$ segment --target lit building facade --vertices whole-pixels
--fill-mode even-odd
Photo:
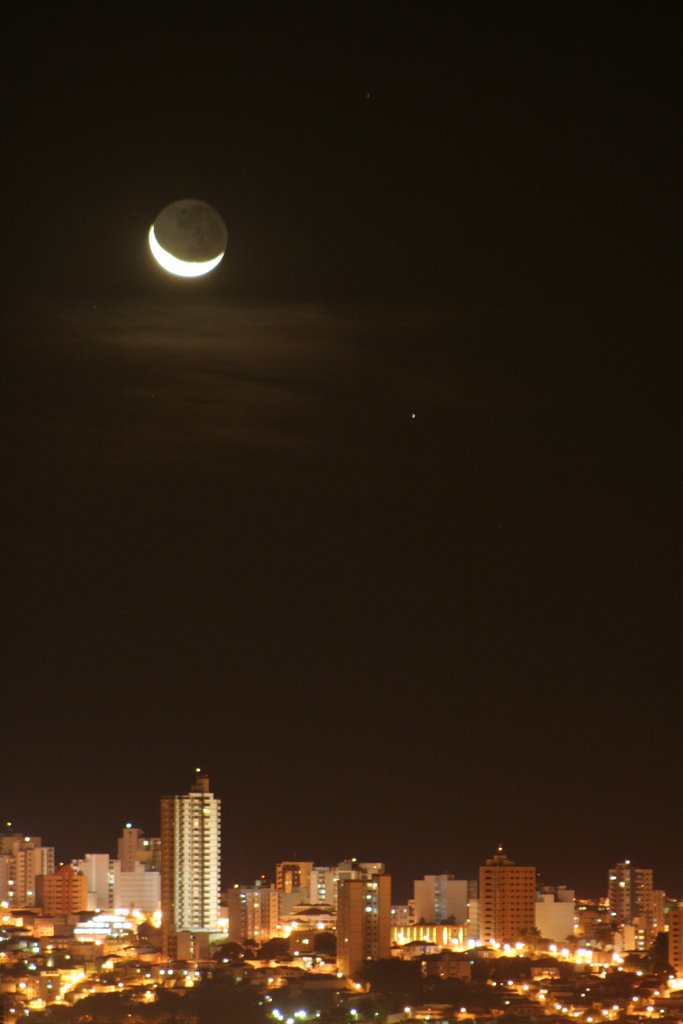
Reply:
[[[280,892],[275,888],[257,881],[253,886],[234,886],[227,892],[228,918],[228,934],[230,940],[242,944],[253,942],[259,945],[278,934]]]
[[[313,904],[329,904],[335,906],[336,902],[335,870],[331,867],[323,866],[314,866],[311,871],[309,887],[309,901]]]
[[[361,879],[384,873],[385,865],[380,862],[359,862],[355,857],[331,867],[312,865],[308,884],[308,901],[313,904],[325,904],[333,906],[336,911],[338,896],[338,889],[341,881],[352,878]]]
[[[668,961],[675,971],[677,978],[683,978],[683,902],[679,902],[676,906],[670,909],[667,916],[668,924]]]
[[[43,910],[43,914],[48,917],[66,916],[79,913],[88,909],[88,891],[87,880],[84,875],[77,873],[71,865],[65,863],[53,874],[39,876],[36,881],[37,885],[37,899]]]
[[[160,838],[145,838],[143,830],[128,823],[123,828],[122,833],[117,842],[117,848],[118,860],[122,871],[135,871],[137,864],[143,864],[146,870],[160,871],[161,866],[160,859],[161,842]]]
[[[635,949],[647,950],[656,936],[659,925],[657,918],[657,901],[653,884],[653,870],[648,868],[638,868],[632,865],[629,859],[610,869],[608,880],[608,896],[610,920],[614,929],[619,929],[629,925],[635,928]]]
[[[480,941],[485,942],[496,941],[500,942],[513,941],[531,933],[535,927],[536,867],[518,866],[507,857],[502,847],[498,847],[496,854],[479,869],[479,891]]]
[[[198,942],[207,941],[210,933],[218,931],[220,891],[220,801],[210,792],[208,776],[198,773],[189,794],[163,797],[161,803],[161,894],[163,950],[165,956],[173,958],[181,956],[181,948],[191,957],[195,935]],[[177,940],[181,933],[184,937],[182,944]]]
[[[355,976],[368,960],[388,959],[391,954],[391,876],[385,873],[362,878],[344,878],[339,881],[337,908],[337,964],[340,971],[349,976]]]
[[[88,894],[88,910],[105,910],[112,907],[112,885],[111,862],[109,855],[105,853],[86,853],[84,858],[72,862],[72,867],[86,878]]]
[[[450,875],[443,874],[439,875],[426,875],[423,879],[414,881],[414,913],[416,922],[433,923],[441,923],[451,919],[453,924],[463,924],[468,920],[469,914],[468,908],[473,884],[476,890],[476,884],[465,880],[458,880]]]
[[[476,942],[480,942],[481,923],[480,916],[480,901],[478,897],[471,898],[468,906],[469,916],[466,931],[466,936],[469,941]]]
[[[118,909],[137,909],[143,912],[154,912],[160,905],[161,839],[145,839],[143,830],[127,822],[117,843],[118,853],[118,860],[112,862],[111,878],[112,894],[112,906]]]
[[[55,865],[53,847],[44,847],[40,836],[29,836],[13,835],[4,837],[3,848],[6,852],[7,860],[3,873],[6,877],[6,893],[4,898],[12,907],[30,907],[36,905],[36,879],[42,875],[53,874]]]
[[[414,901],[410,900],[408,904],[402,905],[393,905],[391,909],[392,928],[401,928],[409,926],[415,923],[414,906]]]
[[[126,910],[130,911],[136,909],[144,913],[152,913],[160,908],[161,877],[159,872],[145,870],[143,865],[138,863],[134,870],[122,871],[119,862],[114,862],[113,871],[113,905],[116,910]]]
[[[535,909],[535,926],[543,938],[562,944],[574,935],[575,903],[575,892],[563,886],[553,887],[546,886],[539,890],[536,896]]]
[[[405,946],[412,943],[420,943],[432,946],[436,949],[446,948],[461,950],[465,944],[465,929],[463,925],[441,924],[420,924],[396,925],[392,923],[391,934],[392,946]]]
[[[276,889],[286,893],[290,893],[295,890],[308,889],[310,885],[311,873],[314,866],[312,862],[289,861],[276,864],[276,876],[275,885]]]
[[[291,912],[283,917],[280,909],[278,933],[287,938],[294,933],[300,933],[304,934],[326,932],[334,933],[336,929],[336,915],[332,906],[328,904],[303,904],[293,908]]]
[[[117,848],[119,864],[122,871],[133,871],[137,862],[138,849],[142,838],[142,830],[133,826],[129,823],[124,826],[122,833],[117,842]]]
[[[0,853],[0,902],[9,905],[10,901],[10,894],[13,888],[12,856],[8,853]]]
[[[598,900],[588,900],[584,899],[575,901],[575,920],[576,926],[575,933],[576,937],[592,944],[602,945],[612,943],[612,929],[606,897],[602,897]]]
[[[667,900],[665,891],[653,889],[652,914],[652,920],[653,940],[658,934],[666,931],[666,912]]]

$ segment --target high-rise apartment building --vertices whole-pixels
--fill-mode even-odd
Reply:
[[[360,862],[354,858],[330,867],[312,865],[309,878],[307,900],[313,904],[324,904],[329,905],[336,909],[339,885],[342,880],[353,878],[368,878],[376,874],[383,874],[385,869],[384,864],[379,862]]]
[[[535,907],[535,925],[538,931],[543,938],[559,943],[564,943],[574,935],[575,892],[564,886],[544,886],[537,892]]]
[[[117,842],[117,848],[119,864],[122,871],[134,871],[138,858],[138,851],[143,835],[142,830],[133,826],[129,823],[123,827],[122,833]]]
[[[466,880],[458,880],[450,875],[441,875],[426,875],[423,879],[414,881],[414,909],[415,921],[419,923],[439,923],[450,921],[463,925],[469,918],[468,906],[473,883]]]
[[[652,869],[634,867],[629,859],[610,869],[608,879],[608,895],[610,919],[614,928],[618,929],[625,925],[632,925],[635,929],[636,948],[641,950],[648,949],[655,937],[660,924],[658,920],[658,901],[655,896]]]
[[[161,837],[151,837],[151,838],[142,840],[142,845],[143,849],[138,855],[138,861],[143,864],[146,870],[161,872]]]
[[[675,971],[677,978],[683,978],[683,902],[679,902],[676,906],[670,909],[668,915],[668,961]]]
[[[2,836],[4,889],[3,898],[12,906],[34,906],[36,901],[36,880],[39,875],[54,873],[54,848],[44,847],[40,836],[23,836],[19,834]]]
[[[252,941],[256,944],[261,944],[278,934],[279,908],[280,892],[275,888],[257,880],[253,886],[234,886],[228,890],[227,899],[230,940],[243,944],[248,941]]]
[[[665,932],[666,928],[666,908],[667,902],[665,890],[654,889],[653,892],[653,905],[652,918],[653,940],[661,933]]]
[[[361,862],[354,858],[340,862],[333,868],[333,880],[334,906],[337,907],[339,889],[342,882],[349,879],[370,879],[374,876],[384,874],[385,870],[385,865],[380,862]]]
[[[352,976],[358,973],[368,960],[388,959],[391,954],[391,875],[381,873],[359,878],[343,878],[339,880],[337,903],[337,965],[344,974]]]
[[[128,823],[123,828],[122,833],[117,842],[117,850],[120,870],[125,872],[136,871],[136,864],[143,864],[146,870],[160,871],[160,847],[161,843],[159,838],[144,838],[144,831]]]
[[[590,899],[583,899],[575,902],[576,937],[582,939],[584,943],[608,945],[612,940],[612,931],[606,897],[602,897],[598,900]]]
[[[144,912],[151,912],[159,908],[160,895],[161,839],[145,839],[143,830],[127,822],[117,843],[118,853],[118,860],[112,862],[112,896],[113,906],[118,909],[136,908]]]
[[[496,941],[501,942],[514,941],[534,930],[535,921],[536,868],[531,866],[519,866],[509,859],[500,845],[496,853],[479,871],[479,896],[480,938],[482,942]]]
[[[112,890],[111,861],[108,853],[86,853],[84,858],[72,861],[72,867],[86,878],[88,895],[87,910],[106,910],[112,907]]]
[[[0,855],[10,855],[15,847],[16,843],[20,843],[25,837],[19,832],[4,832],[0,834]],[[11,823],[9,821],[6,826],[11,827]]]
[[[311,904],[324,904],[334,906],[336,905],[336,890],[334,877],[335,873],[334,868],[325,866],[314,866],[311,872],[309,887],[309,900]]]
[[[276,876],[275,887],[279,890],[289,894],[296,889],[309,889],[311,874],[313,867],[313,862],[288,861],[276,864]]]
[[[210,933],[218,931],[220,891],[220,801],[210,792],[208,776],[198,772],[189,794],[163,797],[161,803],[161,901],[164,956],[174,958],[183,955],[191,956],[194,943],[207,941]],[[178,937],[183,935],[183,942],[179,944]]]
[[[13,886],[12,856],[8,853],[0,853],[0,902],[9,905],[9,896]]]
[[[133,871],[121,871],[118,861],[114,861],[112,876],[113,880],[112,895],[112,903],[114,908],[118,910],[129,911],[136,909],[144,913],[151,913],[159,909],[160,903],[160,873],[156,871],[146,871],[143,865],[138,863]]]

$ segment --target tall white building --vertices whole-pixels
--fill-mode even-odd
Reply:
[[[321,866],[314,866],[311,871],[309,883],[309,902],[312,904],[326,904],[334,906],[336,902],[335,869],[331,867]]]
[[[72,867],[78,872],[85,876],[87,880],[88,900],[88,910],[106,910],[112,907],[112,885],[110,856],[106,853],[86,853],[84,858],[72,861]]]
[[[164,955],[173,958],[181,956],[193,958],[198,945],[207,944],[210,933],[218,931],[220,900],[220,801],[210,792],[208,776],[198,772],[189,794],[163,797],[161,803],[161,897]]]
[[[120,862],[115,861],[113,868],[113,906],[118,910],[124,909],[128,910],[137,909],[144,913],[152,913],[160,907],[160,876],[159,872],[145,870],[143,865],[138,863],[133,870],[125,871],[121,869]]]

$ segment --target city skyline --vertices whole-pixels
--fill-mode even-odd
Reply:
[[[468,879],[479,878],[479,874],[491,855],[496,858],[497,854],[512,855],[512,862],[520,866],[529,863],[534,865],[534,889],[540,891],[546,886],[567,886],[576,891],[577,897],[593,899],[606,898],[614,889],[614,865],[636,865],[639,872],[646,864],[651,886],[653,873],[659,889],[666,891],[670,898],[679,899],[683,884],[680,872],[668,876],[658,867],[656,851],[650,851],[636,859],[619,854],[608,862],[592,865],[587,869],[585,857],[575,860],[575,870],[560,877],[550,870],[531,852],[524,858],[504,842],[487,847],[480,845],[478,856],[468,861],[454,853],[449,862],[435,866],[425,861],[415,867],[412,874],[403,870],[396,871],[392,866],[392,858],[387,850],[369,851],[381,856],[394,878],[393,892],[401,897],[393,902],[403,902],[412,896],[412,886],[421,876],[446,877]],[[223,857],[218,862],[218,872],[226,892],[233,884],[250,885],[257,879],[284,888],[277,879],[276,868],[287,865],[286,851],[280,850],[268,862],[263,855],[242,866],[236,871],[229,858]],[[126,835],[146,836],[151,842],[155,834],[163,831],[161,820],[156,829],[143,829],[128,820],[123,827],[123,839],[113,834],[106,851],[100,849],[88,851],[88,855],[109,855],[112,850],[121,857]],[[315,856],[312,850],[303,851],[314,859],[306,863],[317,868],[352,859],[367,863],[367,855],[342,850],[330,851],[328,846],[326,857]],[[72,846],[66,848],[75,852],[61,860],[58,855],[64,852],[50,842],[47,847],[57,866],[70,862],[84,864],[77,859],[85,854],[85,849]],[[588,870],[587,876],[596,879],[596,884],[590,889],[576,880]],[[6,821],[4,832],[11,835],[15,823]],[[220,809],[218,815],[218,851],[221,847]],[[164,801],[183,801],[181,797],[164,797]],[[208,779],[206,772],[194,777]],[[301,858],[292,857],[291,861],[298,864]],[[220,794],[215,801],[220,808]],[[132,870],[130,863],[125,870]],[[19,829],[16,834],[25,835]]]
[[[284,858],[382,858],[399,894],[425,872],[471,874],[500,842],[518,863],[537,865],[546,883],[601,893],[606,869],[627,859],[653,869],[658,886],[682,892],[683,837],[675,816],[681,800],[678,444],[680,316],[678,265],[680,10],[664,4],[591,6],[492,2],[424,10],[412,5],[266,6],[196,14],[168,5],[45,12],[16,3],[6,19],[4,194],[1,302],[3,537],[0,778],[1,814],[71,857],[108,848],[124,822],[159,836],[159,795],[186,792],[188,774],[201,765],[223,803],[223,875],[247,882]],[[174,278],[155,262],[148,245],[150,226],[173,203],[192,199],[210,205],[228,229],[225,256],[205,278]]]
[[[276,863],[271,882],[260,878],[248,886],[230,882],[219,898],[220,799],[213,794],[209,778],[197,769],[189,791],[161,798],[162,838],[148,837],[127,821],[117,842],[118,859],[90,853],[74,864],[54,865],[54,851],[44,847],[40,836],[0,835],[0,1011],[40,1022],[119,1018],[168,1024],[180,1012],[197,1007],[202,1023],[255,1021],[386,1022],[495,1020],[499,1016],[570,1019],[592,1024],[597,1020],[679,1023],[683,1004],[683,903],[654,888],[653,870],[624,861],[610,866],[607,898],[580,900],[569,887],[540,885],[535,866],[516,864],[499,844],[480,865],[477,880],[431,875],[414,881],[414,899],[396,905],[386,863],[348,860],[329,866],[291,859]]]
[[[145,839],[142,830],[127,822],[117,843],[118,859],[102,853],[86,853],[82,860],[55,864],[54,849],[42,845],[42,837],[0,833],[0,943],[13,937],[13,920],[24,926],[26,916],[36,935],[49,936],[72,926],[74,941],[115,928],[128,937],[144,923],[157,931],[154,956],[164,962],[211,962],[226,939],[246,952],[252,945],[265,950],[272,939],[286,944],[290,954],[310,959],[309,968],[327,970],[333,947],[340,977],[357,978],[368,963],[415,954],[414,947],[426,943],[455,955],[476,947],[521,956],[537,953],[544,943],[548,951],[583,964],[624,963],[624,954],[652,957],[666,934],[677,973],[680,966],[679,916],[683,902],[655,885],[653,869],[626,860],[609,867],[606,896],[581,899],[569,886],[544,884],[535,865],[514,862],[501,844],[480,864],[475,878],[457,879],[453,874],[427,875],[413,881],[413,896],[401,904],[392,887],[392,876],[385,862],[351,859],[324,866],[311,861],[291,860],[277,863],[269,880],[264,875],[247,885],[221,879],[221,801],[212,792],[208,776],[197,769],[188,793],[161,797],[161,838]]]

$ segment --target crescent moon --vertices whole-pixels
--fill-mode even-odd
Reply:
[[[209,260],[200,262],[182,260],[173,255],[162,247],[155,236],[154,225],[149,228],[148,240],[151,253],[159,265],[168,272],[177,276],[192,278],[204,275],[219,265],[226,251]]]

